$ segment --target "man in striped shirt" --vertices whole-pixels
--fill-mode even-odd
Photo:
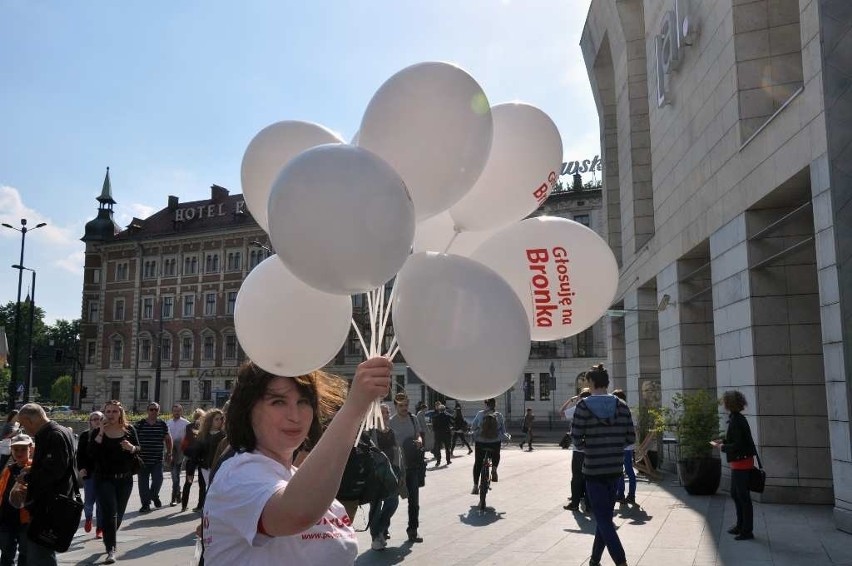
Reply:
[[[589,566],[599,566],[605,548],[617,566],[626,566],[626,555],[615,528],[613,514],[616,501],[618,479],[623,475],[624,447],[635,442],[635,433],[630,409],[625,402],[607,393],[610,378],[604,366],[600,364],[587,371],[586,378],[592,387],[592,394],[577,405],[572,426],[572,436],[575,446],[584,449],[583,473],[586,481],[586,490],[596,522],[595,536]]]
[[[135,426],[141,449],[141,458],[144,463],[138,475],[138,487],[142,506],[139,513],[147,513],[151,511],[151,502],[159,509],[162,505],[159,494],[163,481],[163,471],[164,449],[165,447],[165,462],[168,467],[171,462],[171,456],[173,444],[167,425],[159,416],[160,407],[158,403],[152,401],[147,407],[147,418],[140,420]]]

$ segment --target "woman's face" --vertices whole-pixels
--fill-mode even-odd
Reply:
[[[383,405],[381,407],[381,412],[383,419],[384,423],[387,425],[388,422],[390,417],[389,408]]]
[[[288,377],[276,377],[270,382],[264,395],[253,407],[251,419],[258,447],[275,453],[291,453],[302,444],[309,432],[314,415],[314,411],[308,398],[301,394],[294,380]]]
[[[101,417],[97,415],[90,415],[89,420],[89,428],[92,429],[99,428],[101,425]]]
[[[216,414],[213,418],[211,425],[211,430],[218,431],[222,429],[224,424],[224,416],[220,414]]]
[[[121,410],[118,406],[111,404],[104,406],[103,413],[104,413],[103,424],[117,424],[120,418]]]

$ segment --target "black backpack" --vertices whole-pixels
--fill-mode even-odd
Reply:
[[[348,458],[336,497],[340,501],[357,501],[360,505],[387,498],[398,490],[398,478],[387,456],[367,438],[362,437],[357,446],[353,447]]]
[[[484,414],[484,415],[480,429],[480,436],[483,438],[494,438],[498,436],[499,426],[498,420],[494,412],[490,412]]]

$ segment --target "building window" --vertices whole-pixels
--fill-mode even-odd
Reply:
[[[235,334],[226,334],[224,338],[225,338],[225,345],[224,354],[223,358],[229,360],[235,360],[237,357],[237,338]]]
[[[96,351],[96,341],[92,340],[88,340],[86,344],[86,364],[90,365],[95,363]]]
[[[88,304],[88,322],[98,322],[99,318],[99,304],[97,300],[90,300]]]
[[[190,400],[190,380],[182,380],[180,388],[180,400]]]
[[[215,347],[215,343],[213,335],[209,335],[203,337],[203,360],[210,361],[214,359]]]
[[[151,340],[148,338],[142,338],[140,342],[140,360],[144,362],[151,362]]]
[[[163,260],[163,276],[172,277],[176,276],[176,259],[172,257],[173,258],[167,258]]]
[[[193,295],[185,295],[183,298],[183,317],[188,318],[194,316],[194,312],[195,296]]]
[[[95,285],[96,284],[100,283],[101,279],[101,269],[97,268],[93,270],[92,277],[92,281]]]
[[[225,387],[224,385],[225,390],[230,391],[232,390],[233,382],[232,380],[225,380]]]
[[[205,303],[204,312],[205,316],[216,316],[216,292],[209,292],[205,294]]]
[[[590,218],[588,214],[578,214],[574,215],[573,220],[585,226],[590,226]]]
[[[235,314],[235,307],[238,291],[228,291],[227,293],[226,314],[231,315]]]
[[[205,264],[205,273],[219,273],[219,253],[211,253],[206,255]]]
[[[114,321],[123,321],[125,317],[125,300],[122,298],[118,299],[115,299],[114,306]]]
[[[116,380],[111,382],[110,393],[110,400],[120,400],[121,382]]]
[[[125,261],[126,262],[116,262],[116,275],[115,280],[120,281],[127,280],[129,276],[129,263]]]
[[[157,274],[157,262],[154,260],[146,260],[143,264],[143,279],[151,279],[156,278]]]
[[[172,353],[171,351],[172,347],[172,343],[171,338],[167,336],[163,336],[160,342],[161,354],[160,356],[162,361],[170,361],[172,357]]]
[[[181,338],[181,342],[180,359],[183,361],[187,361],[192,359],[192,336],[185,336]]]
[[[196,275],[198,270],[198,260],[196,256],[185,256],[184,259],[183,275]]]
[[[140,389],[139,390],[139,399],[145,401],[149,399],[149,380],[143,380],[139,382]]]
[[[212,400],[212,380],[201,380],[201,399],[207,401]]]
[[[535,383],[533,379],[533,374],[529,373],[524,373],[524,401],[531,401],[535,400]]]
[[[227,256],[226,271],[239,271],[241,268],[241,251],[234,251],[232,252],[228,252]]]
[[[249,264],[249,268],[252,269],[260,263],[267,257],[267,253],[263,250],[259,249],[253,249],[250,251]]]
[[[590,357],[594,356],[594,339],[593,328],[589,328],[576,336],[576,357]]]
[[[174,315],[174,297],[168,296],[162,298],[162,319],[172,319]]]
[[[142,309],[142,318],[148,320],[152,319],[153,315],[153,297],[145,297],[142,301],[143,308]]]
[[[539,373],[539,400],[550,400],[551,393],[550,384],[550,373]]]
[[[119,337],[113,338],[112,347],[112,355],[111,360],[115,363],[119,363],[123,361],[123,340]]]

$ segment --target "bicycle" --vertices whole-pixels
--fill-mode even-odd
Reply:
[[[492,481],[492,475],[491,471],[492,467],[492,459],[491,457],[492,449],[486,448],[482,450],[484,456],[479,481],[479,510],[481,513],[485,511],[486,507],[486,497]]]

